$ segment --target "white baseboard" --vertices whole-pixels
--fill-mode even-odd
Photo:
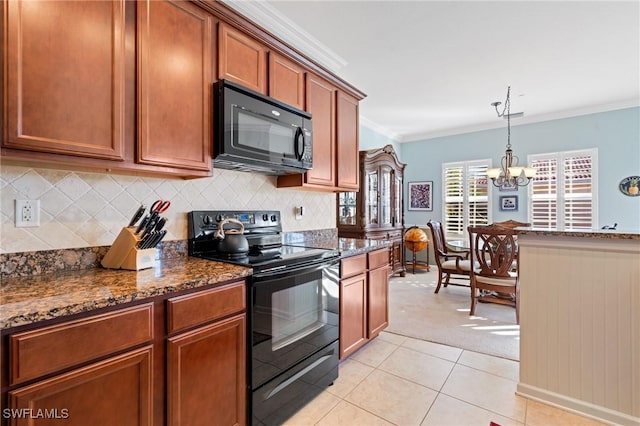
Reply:
[[[637,417],[586,402],[522,383],[518,383],[515,393],[526,398],[534,400],[586,417],[602,422],[615,425],[634,426],[640,426],[640,417]]]

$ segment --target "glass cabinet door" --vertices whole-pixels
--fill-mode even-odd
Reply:
[[[346,192],[344,193],[340,193],[338,199],[338,214],[339,224],[344,225],[356,225],[356,201],[357,193],[353,192]]]
[[[392,219],[394,223],[394,226],[400,224],[402,215],[402,190],[403,192],[402,184],[402,180],[401,176],[395,175],[394,184],[393,202],[394,208],[393,215]]]
[[[381,225],[392,225],[392,202],[391,198],[392,190],[392,169],[384,165],[381,169],[380,198],[380,205],[381,213],[380,215]]]
[[[378,224],[378,175],[377,171],[372,171],[367,173],[366,182],[367,187],[366,188],[367,193],[365,209],[365,222],[367,225],[374,224]]]

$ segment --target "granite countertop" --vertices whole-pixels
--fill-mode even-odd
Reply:
[[[251,268],[225,263],[185,256],[179,256],[156,261],[155,267],[139,271],[114,270],[97,267],[78,270],[48,273],[36,275],[3,277],[0,286],[0,330],[103,308],[152,297],[247,277],[253,272]],[[287,241],[286,244],[337,250],[343,258],[390,246],[390,242],[382,240],[369,240],[323,236],[319,238]]]
[[[368,240],[362,239],[335,237],[337,238],[324,238],[311,240],[307,240],[299,244],[308,247],[330,249],[339,251],[341,257],[348,257],[364,253],[389,246],[391,242],[384,240]],[[288,242],[288,244],[296,245],[296,242]]]
[[[579,231],[565,231],[550,229],[535,228],[531,227],[525,228],[521,227],[515,229],[518,235],[548,236],[575,237],[605,239],[628,240],[640,240],[640,232],[636,231],[613,230],[607,229],[603,229]]]
[[[147,298],[247,277],[253,272],[251,268],[213,261],[181,256],[157,261],[155,267],[139,271],[114,270],[98,268],[21,277],[3,278],[0,288],[0,329],[8,328],[61,317]]]

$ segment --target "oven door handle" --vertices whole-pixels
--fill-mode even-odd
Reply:
[[[262,278],[274,279],[283,276],[288,276],[315,272],[338,263],[339,259],[335,259],[324,261],[319,263],[315,262],[294,268],[290,268],[286,265],[280,266],[265,270],[259,273],[253,275],[254,279],[260,280]]]
[[[287,379],[279,384],[273,389],[269,393],[265,398],[266,401],[283,390],[291,384],[307,373],[315,368],[319,365],[332,357],[332,355],[325,355],[315,361],[311,364],[306,367]]]

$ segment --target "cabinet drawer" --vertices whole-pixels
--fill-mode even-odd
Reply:
[[[384,249],[380,250],[373,251],[368,253],[368,269],[374,269],[379,267],[389,265],[389,249]]]
[[[245,310],[245,282],[241,281],[232,284],[183,296],[170,299],[167,301],[168,321],[168,332],[171,333],[208,322],[241,311]]]
[[[366,270],[366,254],[363,254],[355,256],[346,258],[341,260],[341,270],[340,274],[341,278],[345,278],[361,273]]]
[[[11,365],[11,385],[16,384],[112,353],[152,340],[153,304],[138,306],[27,332],[18,333],[10,337]]]

